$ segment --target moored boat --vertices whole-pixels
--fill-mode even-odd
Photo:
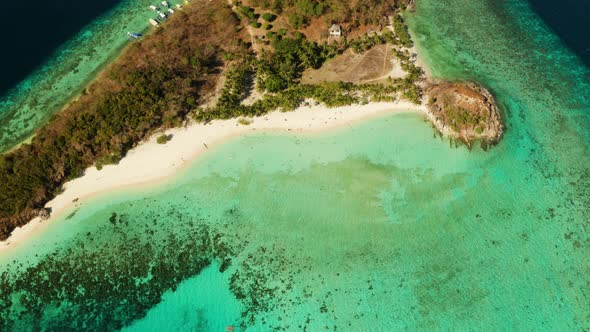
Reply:
[[[143,36],[139,33],[135,32],[128,32],[127,35],[131,38],[133,38],[138,39],[142,37]]]

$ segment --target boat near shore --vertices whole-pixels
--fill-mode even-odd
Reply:
[[[127,34],[130,39],[138,39],[142,37],[142,34],[141,33],[133,32],[128,32]]]

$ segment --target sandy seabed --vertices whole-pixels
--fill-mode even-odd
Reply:
[[[97,194],[117,189],[160,181],[175,174],[184,167],[190,164],[208,149],[231,138],[256,132],[273,131],[298,133],[307,132],[316,132],[348,126],[365,119],[384,114],[408,112],[426,113],[425,106],[412,104],[408,102],[389,102],[331,108],[321,105],[301,107],[291,112],[283,112],[275,111],[263,116],[251,119],[252,123],[248,125],[240,125],[237,119],[217,120],[207,124],[199,124],[193,123],[185,127],[167,130],[164,134],[170,135],[171,139],[167,144],[158,144],[155,138],[163,133],[156,134],[130,151],[117,165],[106,165],[100,171],[94,166],[87,169],[82,177],[67,182],[62,193],[45,205],[52,210],[51,218],[44,221],[37,217],[24,226],[16,229],[7,240],[0,242],[0,252],[7,251],[21,243],[37,230],[48,225],[69,208]]]

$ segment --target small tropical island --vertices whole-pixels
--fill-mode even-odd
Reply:
[[[250,331],[558,330],[589,331],[590,173],[590,70],[549,21],[539,15],[532,0],[416,1],[394,0],[129,0],[117,2],[107,15],[92,13],[91,25],[78,32],[43,68],[24,79],[0,104],[0,182],[0,297],[0,331],[73,330],[142,332],[147,330]],[[42,32],[52,34],[83,14],[62,3],[54,10],[70,14],[60,26]],[[554,2],[546,1],[555,19],[573,21]],[[20,41],[36,46],[47,35],[38,33]],[[25,2],[29,14],[44,14],[39,3]],[[567,35],[574,36],[586,22],[579,19]],[[105,0],[89,0],[82,8],[105,4]],[[10,41],[6,53],[15,53],[17,45]]]
[[[273,112],[290,112],[306,107],[342,108],[351,106],[359,108],[376,105],[409,109],[424,113],[437,130],[447,137],[465,142],[470,147],[477,141],[485,147],[498,143],[504,131],[501,112],[490,92],[475,83],[439,82],[428,77],[417,59],[416,51],[404,19],[404,12],[412,9],[413,0],[386,2],[371,0],[361,4],[348,1],[327,4],[321,1],[194,1],[177,11],[143,38],[135,40],[79,96],[39,130],[31,141],[0,157],[0,239],[6,240],[15,228],[25,225],[35,218],[46,219],[53,213],[46,204],[64,191],[64,184],[87,173],[89,166],[99,170],[108,165],[116,164],[132,150],[154,135],[158,136],[158,143],[166,143],[172,136],[162,134],[168,129],[184,126],[207,125],[219,120],[234,121],[244,128]]]
[[[440,132],[449,137],[460,140],[469,146],[475,141],[480,141],[484,148],[499,141],[504,133],[504,126],[500,111],[491,92],[473,82],[461,83],[442,82],[433,84],[428,87],[429,100],[427,104],[428,108],[427,117]]]

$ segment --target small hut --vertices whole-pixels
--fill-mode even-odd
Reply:
[[[342,34],[342,29],[340,25],[334,24],[330,27],[329,32],[330,36],[341,36]]]

